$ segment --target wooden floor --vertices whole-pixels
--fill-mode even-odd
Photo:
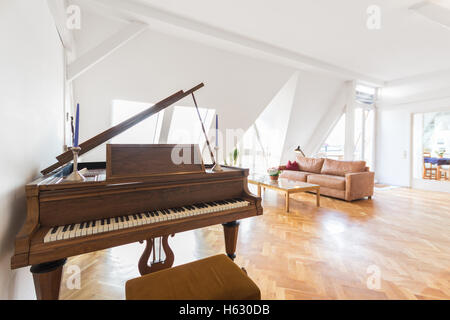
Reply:
[[[316,208],[314,194],[293,195],[290,214],[284,213],[284,197],[268,189],[263,196],[264,216],[242,221],[239,237],[236,262],[247,269],[249,275],[261,289],[263,299],[450,299],[450,199],[449,194],[420,191],[400,188],[396,189],[379,188],[372,201],[367,200],[350,203],[323,197],[322,208]],[[138,276],[137,262],[144,247],[138,243],[72,258],[66,266],[61,291],[61,299],[124,299],[124,285],[127,280]],[[222,227],[217,226],[180,234],[170,240],[176,256],[175,264],[177,265],[224,252]],[[69,290],[66,286],[70,264],[81,267],[81,289]],[[380,271],[380,290],[369,289],[367,285],[368,278],[376,276],[375,269]]]

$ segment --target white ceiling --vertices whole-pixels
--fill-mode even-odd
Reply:
[[[249,0],[138,0],[138,1],[159,9],[221,29],[299,53],[358,73],[388,81],[404,78],[420,74],[450,69],[450,30],[408,9],[411,6],[421,1],[415,0]],[[382,15],[381,30],[370,30],[366,27],[367,7],[374,4],[380,6]],[[450,0],[439,0],[438,3],[444,4]]]

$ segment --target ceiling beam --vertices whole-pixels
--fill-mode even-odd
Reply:
[[[75,57],[75,43],[73,34],[72,30],[68,29],[66,25],[67,18],[66,11],[66,0],[47,0],[48,7],[53,17],[55,24],[57,30],[62,43],[69,57]]]
[[[435,23],[447,28],[450,28],[450,10],[443,6],[433,2],[429,1],[422,1],[410,7],[410,11],[411,10],[420,15]]]
[[[70,64],[69,63],[67,74],[67,80],[72,81],[101,61],[118,49],[137,36],[146,29],[147,29],[148,25],[138,22],[132,22],[123,29],[118,32],[117,33],[101,43],[97,46],[81,56],[76,60]]]
[[[89,0],[91,10],[95,6],[99,13],[111,12],[115,11],[116,18],[127,16],[129,20],[140,21],[150,24],[155,21],[186,30],[226,43],[227,47],[238,49],[241,53],[243,48],[258,53],[261,58],[269,58],[285,65],[299,69],[315,69],[329,73],[345,80],[357,80],[377,87],[381,87],[385,84],[383,80],[340,67],[305,55],[264,42],[256,40],[206,24],[193,20],[147,5],[130,0]],[[87,0],[77,0],[78,3],[85,3]]]

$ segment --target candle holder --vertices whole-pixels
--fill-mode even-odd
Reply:
[[[218,162],[218,159],[217,161],[216,159],[215,164],[212,169],[213,172],[222,172],[224,171],[221,166]],[[217,146],[214,148],[216,153],[216,157],[214,158],[219,159],[219,147]]]
[[[86,179],[78,170],[78,156],[81,149],[80,147],[73,147],[69,149],[73,152],[73,171],[65,180],[65,181],[70,182],[82,182],[86,181]]]

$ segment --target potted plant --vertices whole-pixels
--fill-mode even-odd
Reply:
[[[281,172],[279,169],[280,168],[269,168],[267,171],[271,179],[271,180],[276,181],[277,181]]]
[[[437,152],[436,150],[436,154],[437,154],[439,158],[443,158],[444,154],[445,154],[445,150],[444,148],[440,148]]]

